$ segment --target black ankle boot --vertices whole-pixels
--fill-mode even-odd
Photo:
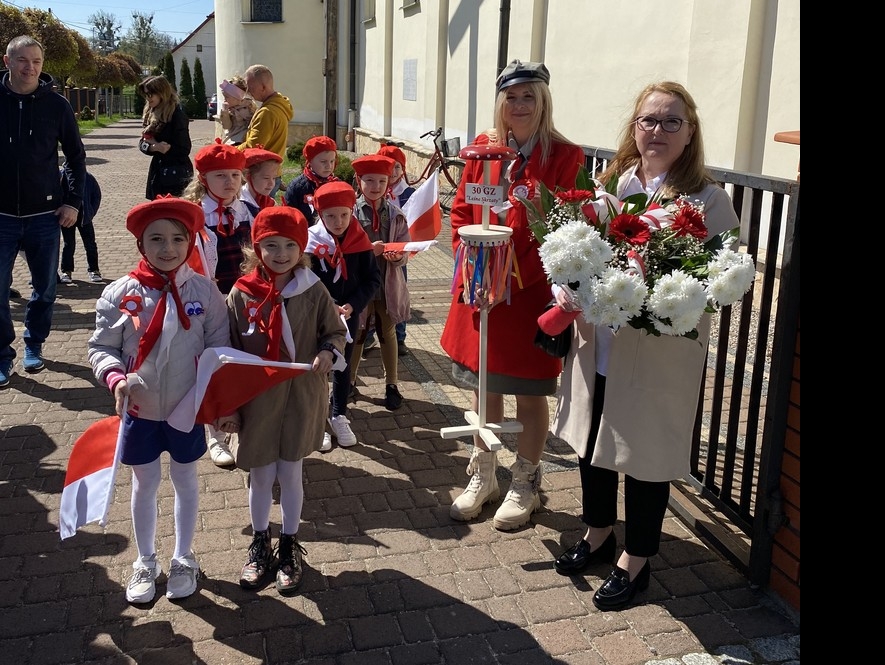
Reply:
[[[637,592],[648,589],[650,578],[650,563],[647,561],[634,580],[630,581],[628,572],[616,566],[603,584],[593,596],[592,601],[597,608],[604,611],[617,610],[626,607],[632,600]]]
[[[605,563],[610,564],[614,563],[617,543],[613,530],[603,543],[595,550],[591,550],[590,544],[582,538],[570,548],[561,554],[554,562],[554,568],[560,575],[571,575],[581,573],[591,565]]]

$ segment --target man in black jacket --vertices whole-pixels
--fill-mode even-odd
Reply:
[[[0,179],[0,389],[8,385],[16,352],[12,346],[15,336],[9,301],[13,265],[19,249],[23,250],[29,268],[33,292],[25,308],[23,369],[27,372],[38,372],[44,368],[43,345],[50,332],[56,292],[60,245],[60,228],[75,225],[82,202],[85,178],[85,150],[73,110],[65,98],[54,91],[52,77],[43,73],[44,48],[37,40],[25,35],[12,38],[2,59],[8,71],[0,71],[0,162],[3,166],[3,175]],[[60,145],[71,173],[67,189],[63,189],[59,176],[58,149]]]

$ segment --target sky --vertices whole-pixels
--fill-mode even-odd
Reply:
[[[10,5],[19,9],[34,8],[46,11],[51,10],[58,20],[71,29],[77,30],[88,38],[92,36],[92,29],[87,18],[100,10],[112,15],[122,27],[121,36],[129,30],[133,9],[143,14],[154,14],[153,25],[158,32],[168,34],[175,42],[180,42],[196,29],[214,9],[215,0],[152,0],[148,2],[144,0],[108,0],[102,3],[78,0],[51,0],[47,1],[25,0],[0,0],[0,4]]]

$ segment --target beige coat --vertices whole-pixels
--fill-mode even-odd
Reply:
[[[688,475],[692,431],[695,423],[711,322],[710,315],[704,315],[698,326],[698,340],[663,335],[656,337],[631,327],[620,328],[612,341],[608,366],[603,414],[592,460],[595,466],[611,469],[645,481],[669,481]],[[594,327],[578,317],[571,349],[564,362],[559,395],[551,430],[570,445],[583,458],[588,448],[596,368]],[[706,221],[710,236],[735,227],[740,224],[726,192],[717,186],[711,185],[691,197],[705,202]]]
[[[329,408],[329,376],[309,371],[269,389],[239,409],[242,427],[231,448],[238,467],[245,470],[270,464],[279,460],[298,461],[320,447]],[[285,299],[285,310],[289,321],[297,357],[289,358],[283,345],[279,360],[311,364],[322,344],[331,343],[340,354],[344,350],[346,330],[335,304],[324,285],[310,271],[305,269],[313,283],[302,292]],[[231,327],[231,346],[264,357],[266,350],[266,336],[259,332],[244,336],[249,326],[245,314],[248,297],[234,286],[227,298]]]

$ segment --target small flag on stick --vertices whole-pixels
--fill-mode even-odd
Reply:
[[[408,223],[411,241],[423,241],[435,239],[440,233],[442,226],[442,212],[439,199],[439,187],[438,174],[434,172],[426,181],[419,186],[404,205],[402,209]]]
[[[269,361],[259,356],[229,347],[214,347],[203,350],[198,363],[196,384],[179,403],[166,421],[180,431],[189,432],[196,423],[207,424],[222,416],[230,415],[241,406],[275,385],[312,369],[311,364]]]
[[[78,438],[73,447],[68,463],[59,511],[59,532],[62,540],[74,535],[79,527],[97,521],[103,528],[106,524],[108,512],[113,499],[115,478],[121,454],[120,418],[114,415],[95,422]],[[124,404],[124,412],[128,405],[128,397]]]

